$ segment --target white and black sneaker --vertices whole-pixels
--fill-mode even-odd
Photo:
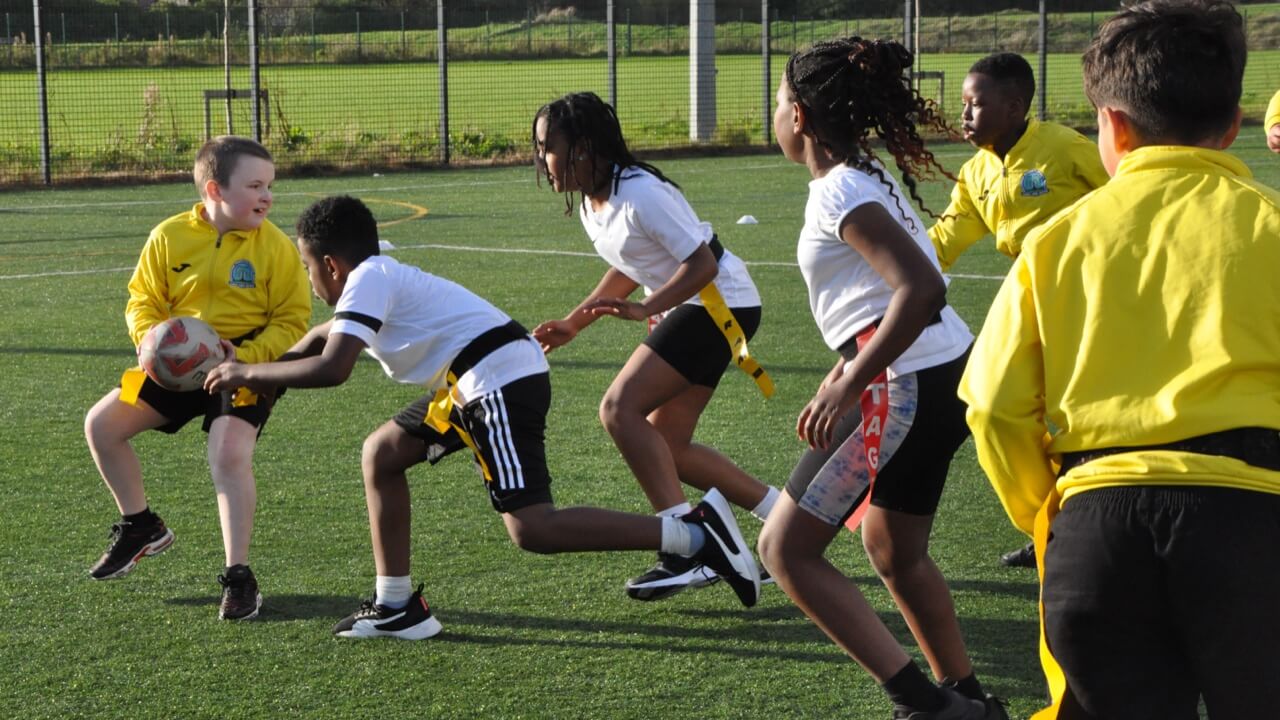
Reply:
[[[639,576],[628,580],[626,587],[627,595],[633,599],[644,601],[653,601],[665,599],[689,588],[701,588],[718,582],[719,576],[712,570],[692,559],[678,555],[659,552],[656,566]]]
[[[691,559],[711,569],[731,586],[742,603],[749,608],[757,603],[760,592],[760,579],[759,568],[740,531],[730,507],[719,491],[713,488],[705,494],[702,501],[688,514],[681,517],[682,521],[698,525],[706,534],[706,541],[703,546]]]
[[[422,594],[423,585],[419,585],[404,607],[395,609],[376,604],[374,599],[364,601],[356,612],[344,618],[335,625],[333,632],[338,637],[361,638],[391,637],[408,640],[419,640],[429,638],[439,633],[443,627],[433,615]]]

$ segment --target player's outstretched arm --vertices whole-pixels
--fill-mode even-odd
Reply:
[[[544,352],[548,352],[569,342],[583,329],[596,320],[597,316],[588,309],[597,300],[604,297],[615,298],[626,298],[639,287],[638,283],[614,268],[609,268],[591,294],[563,319],[544,322],[533,329],[532,334],[542,347]]]
[[[599,297],[592,301],[584,304],[583,309],[595,316],[609,315],[623,319],[642,320],[674,308],[701,291],[704,287],[715,279],[718,273],[718,265],[714,255],[707,245],[702,244],[686,258],[668,281],[640,302],[632,302],[623,297]]]
[[[318,355],[322,352],[334,320],[330,319],[324,323],[313,327],[296,343],[275,360],[280,362]]]
[[[354,336],[343,333],[336,333],[328,337],[320,354],[293,360],[254,364],[224,363],[214,368],[206,379],[205,388],[210,393],[244,387],[257,391],[281,386],[299,388],[329,387],[339,385],[347,380],[361,352],[366,346],[365,342]]]

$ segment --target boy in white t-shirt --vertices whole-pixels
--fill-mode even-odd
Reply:
[[[780,492],[754,478],[712,447],[693,442],[693,431],[727,368],[733,361],[753,378],[768,397],[773,384],[746,349],[761,320],[761,300],[743,261],[721,245],[708,223],[700,221],[678,187],[655,167],[634,157],[627,147],[613,108],[592,92],[569,94],[542,107],[535,115],[533,134],[537,165],[554,190],[566,195],[566,214],[572,211],[576,193],[581,221],[597,252],[610,266],[592,292],[562,319],[543,322],[532,334],[548,352],[567,343],[598,318],[606,315],[633,321],[648,320],[651,331],[620,370],[601,402],[599,416],[659,517],[675,517],[690,510],[681,482],[705,490],[718,489],[732,502],[764,520]],[[644,601],[664,599],[686,588],[705,586],[715,576],[686,558],[660,553],[657,565],[627,582],[628,597]],[[646,291],[643,300],[627,299],[641,286]]]
[[[362,463],[377,572],[375,597],[338,623],[333,632],[339,636],[420,639],[435,635],[441,627],[410,580],[410,503],[406,470],[420,462],[434,462],[466,446],[472,450],[496,511],[500,512],[512,541],[520,548],[539,553],[603,550],[660,550],[705,564],[730,583],[744,605],[754,605],[759,593],[759,571],[724,499],[713,491],[682,518],[658,518],[585,507],[557,509],[552,502],[544,448],[545,419],[551,402],[548,367],[540,347],[517,322],[462,286],[379,254],[376,222],[367,207],[356,198],[340,196],[317,201],[298,219],[298,245],[316,295],[336,309],[333,319],[313,329],[278,362],[253,365],[226,363],[211,373],[205,388],[327,387],[344,383],[362,350],[376,358],[393,380],[424,386],[428,392],[378,429],[364,443]]]

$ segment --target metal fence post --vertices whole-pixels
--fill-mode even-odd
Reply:
[[[762,137],[764,145],[768,147],[771,143],[772,136],[771,89],[771,49],[769,11],[769,0],[761,0],[761,42],[763,93],[762,108]]]
[[[49,121],[43,36],[40,20],[40,0],[33,0],[35,53],[41,145],[40,149],[42,182],[47,186],[52,184],[51,177],[51,160],[49,130]]]
[[[262,143],[262,122],[260,96],[261,92],[257,19],[258,11],[257,0],[248,0],[248,50],[250,70],[252,131],[255,141]]]
[[[614,108],[616,114],[618,110],[617,87],[617,64],[616,41],[615,10],[615,0],[607,0],[606,7],[606,36],[607,52],[608,74],[609,102]]]
[[[437,0],[437,56],[439,76],[439,100],[440,114],[439,125],[441,153],[441,160],[443,164],[448,165],[450,161],[449,117],[448,95],[447,50],[447,34],[445,4],[444,0]]]
[[[1038,102],[1038,119],[1045,120],[1047,115],[1047,95],[1048,91],[1047,78],[1047,60],[1048,50],[1047,15],[1046,0],[1039,0],[1039,58],[1040,90]]]
[[[692,141],[701,143],[713,140],[717,125],[715,63],[715,0],[690,0],[689,37],[689,87],[690,91],[689,136]]]

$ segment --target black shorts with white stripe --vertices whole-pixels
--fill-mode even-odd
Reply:
[[[524,377],[454,408],[452,420],[466,429],[476,446],[476,455],[494,509],[503,514],[536,504],[552,502],[545,450],[546,417],[550,406],[551,388],[548,372]],[[412,436],[425,442],[424,459],[434,464],[442,458],[467,447],[455,429],[441,434],[423,421],[434,396],[425,396],[413,402],[394,417],[394,422]]]

